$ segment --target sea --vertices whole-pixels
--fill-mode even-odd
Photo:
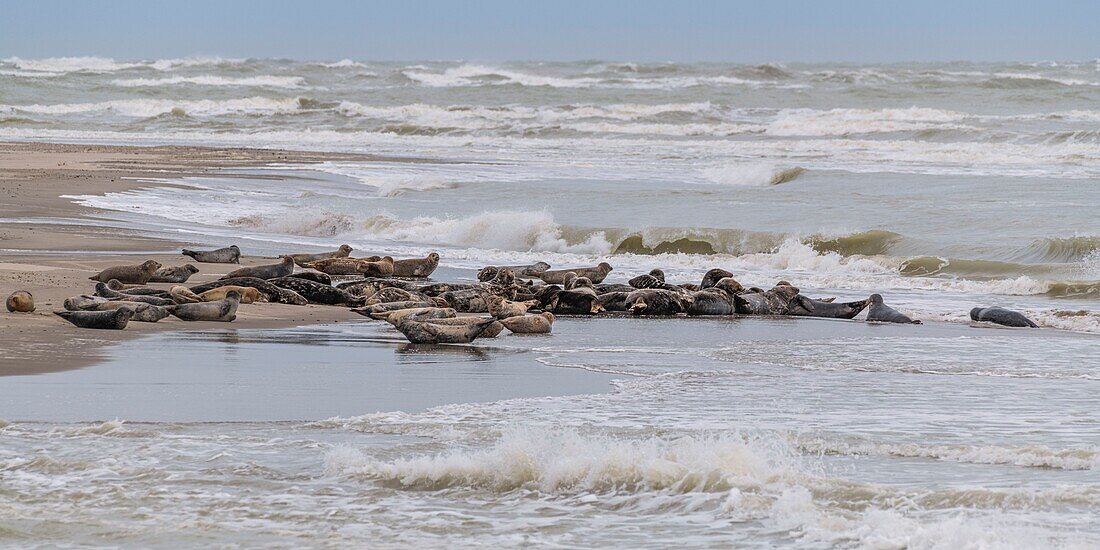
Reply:
[[[558,267],[612,263],[611,283],[661,267],[672,282],[695,282],[711,267],[727,268],[747,288],[788,280],[809,296],[859,301],[874,292],[924,326],[895,326],[817,319],[559,319],[550,338],[509,336],[468,346],[417,349],[372,322],[292,329],[158,335],[116,346],[105,363],[81,371],[0,380],[0,544],[211,545],[216,546],[505,547],[1092,548],[1100,545],[1100,385],[1100,60],[1022,63],[786,64],[297,60],[205,58],[131,60],[75,57],[0,60],[0,140],[261,147],[374,154],[378,160],[273,165],[150,181],[138,190],[70,198],[100,210],[96,223],[259,254],[353,246],[357,255],[442,256],[439,276],[469,280],[480,266],[544,261]],[[1021,310],[1043,328],[1007,329],[971,322],[968,311],[981,305]],[[201,360],[169,361],[151,375],[134,369],[167,349]]]

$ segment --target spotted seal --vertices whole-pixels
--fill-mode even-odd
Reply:
[[[809,299],[813,307],[811,311],[806,311],[805,308],[798,308],[790,314],[795,315],[829,318],[852,319],[866,308],[870,304],[870,300],[863,300],[841,303],[836,303],[831,300],[825,300]]]
[[[736,310],[738,314],[761,315],[791,315],[806,314],[813,311],[813,305],[809,298],[800,295],[799,289],[788,284],[778,284],[773,288],[765,292],[760,289],[752,289],[748,292],[739,293],[735,297]]]
[[[427,307],[421,308],[410,308],[372,313],[368,315],[372,318],[380,320],[384,320],[395,326],[404,318],[410,316],[415,316],[415,320],[420,320],[452,318],[457,316],[457,312],[451,308]]]
[[[289,276],[311,281],[325,285],[332,285],[332,278],[327,274],[314,270],[308,270],[295,273]]]
[[[605,278],[613,269],[609,263],[602,262],[595,267],[574,268],[561,270],[545,271],[539,274],[539,278],[549,284],[563,284],[567,273],[573,272],[579,277],[585,277],[594,283],[602,283]]]
[[[329,285],[325,285],[308,280],[294,277],[272,278],[268,281],[276,286],[294,291],[312,303],[328,305],[345,305],[355,307],[363,304],[366,298],[353,295]]]
[[[405,301],[403,302],[394,302],[374,304],[351,309],[351,311],[361,315],[373,318],[374,314],[386,312],[390,312],[407,309],[420,308],[435,308],[440,306],[436,302],[416,301]]]
[[[988,322],[1010,327],[1021,327],[1039,328],[1037,324],[1021,313],[1003,308],[999,307],[985,307],[987,308],[975,307],[970,312],[970,316],[973,321]]]
[[[463,343],[470,343],[477,338],[493,324],[500,324],[497,320],[489,318],[473,322],[454,325],[442,324],[431,321],[416,321],[406,317],[396,327],[410,342],[418,344]],[[447,321],[447,319],[441,319],[440,321]]]
[[[627,299],[627,308],[633,315],[675,315],[686,311],[691,302],[691,298],[679,292],[662,289],[641,289],[630,293]]]
[[[165,298],[170,298],[169,292],[164,290],[141,285],[130,285],[124,284],[116,279],[112,279],[106,283],[108,288],[117,292],[130,295],[136,295],[155,296]]]
[[[731,315],[736,313],[736,295],[744,290],[741,284],[731,277],[724,277],[716,282],[715,285],[692,293],[692,301],[687,309],[687,313],[692,316],[711,315]]]
[[[185,321],[208,321],[231,322],[236,319],[236,312],[240,303],[241,295],[234,291],[229,291],[223,300],[208,302],[178,305],[171,311],[172,315]]]
[[[393,269],[392,276],[396,277],[417,278],[427,278],[435,271],[438,266],[440,259],[440,255],[435,252],[431,252],[424,258],[418,258],[398,260],[393,262]]]
[[[192,258],[201,263],[230,263],[239,264],[241,253],[237,245],[230,245],[232,246],[206,251],[199,251],[187,249],[182,249],[181,253]]]
[[[126,308],[133,311],[133,315],[130,320],[138,322],[147,322],[154,323],[170,315],[170,308],[175,306],[162,307],[142,302],[122,301],[107,301],[98,303],[91,307],[85,308],[82,311],[109,311],[121,308]]]
[[[59,317],[80,328],[120,330],[125,328],[134,314],[133,310],[126,308],[120,308],[110,311],[63,311],[53,312]]]
[[[519,302],[507,300],[500,296],[492,295],[488,297],[488,313],[498,319],[525,315],[530,308],[539,304],[538,300],[534,300]]]
[[[368,258],[331,258],[307,263],[303,266],[331,275],[361,275],[365,277],[387,277],[393,275],[393,257],[387,256],[376,260]]]
[[[265,280],[289,276],[293,274],[295,265],[292,258],[284,256],[280,262],[276,264],[269,264],[250,267],[245,267],[234,270],[223,276],[219,280],[247,277],[257,278]]]
[[[570,277],[570,287],[556,292],[552,302],[547,308],[555,313],[564,314],[593,315],[605,310],[595,290],[592,283],[587,277]]]
[[[867,316],[867,321],[878,322],[913,324],[923,324],[918,320],[914,320],[907,316],[884,304],[882,296],[876,293],[869,296],[870,305]]]
[[[96,283],[95,295],[112,300],[118,300],[149,303],[153,305],[164,306],[174,305],[176,303],[169,298],[164,298],[159,296],[128,294],[112,290],[103,283]]]
[[[191,264],[186,264],[181,266],[162,267],[156,270],[148,282],[157,283],[183,283],[187,281],[191,275],[199,272],[198,268]]]
[[[257,289],[253,287],[248,287],[229,285],[208,290],[198,295],[200,302],[212,302],[226,299],[229,292],[237,292],[240,296],[240,303],[245,304],[251,304],[257,302],[264,302],[268,301],[266,296]]]
[[[551,267],[548,263],[540,261],[529,265],[511,266],[487,266],[478,271],[477,277],[479,281],[489,281],[496,277],[497,272],[501,269],[506,268],[511,270],[516,276],[531,279],[536,279]]]
[[[122,283],[143,285],[147,283],[157,270],[161,268],[161,264],[153,260],[149,260],[137,265],[115,266],[103,270],[88,279],[105,283],[112,279],[116,279]]]
[[[201,295],[210,290],[227,286],[237,286],[254,288],[264,295],[269,302],[298,305],[305,305],[309,302],[302,296],[291,290],[278,287],[265,280],[252,277],[240,277],[229,279],[219,280],[190,287],[191,292]]]
[[[699,286],[700,290],[712,287],[720,280],[724,278],[732,278],[734,274],[724,269],[714,268],[707,271],[704,275]]]
[[[555,319],[554,315],[549,312],[543,312],[539,314],[516,316],[500,319],[500,323],[512,333],[521,334],[547,334],[551,332],[553,323]]]

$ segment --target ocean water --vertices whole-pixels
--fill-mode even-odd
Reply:
[[[1100,62],[998,64],[800,65],[299,61],[201,58],[135,61],[94,58],[0,60],[0,138],[70,142],[268,146],[431,159],[282,165],[173,181],[176,185],[72,199],[105,210],[100,223],[265,254],[350,244],[360,253],[411,256],[438,250],[446,278],[470,278],[484,264],[544,261],[560,267],[610,261],[616,282],[660,266],[673,281],[695,281],[710,267],[728,268],[747,287],[788,279],[809,295],[859,299],[878,291],[895,307],[928,323],[918,327],[807,319],[562,319],[549,339],[510,337],[453,351],[429,350],[415,356],[506,376],[534,369],[547,379],[494,394],[504,377],[474,392],[446,392],[452,372],[371,377],[368,373],[408,359],[385,329],[370,323],[229,337],[171,337],[157,345],[207,358],[213,374],[139,378],[131,392],[117,382],[143,341],[116,350],[112,362],[74,373],[0,381],[0,395],[9,395],[0,450],[1,540],[16,545],[40,538],[168,547],[172,542],[408,546],[689,546],[929,548],[1095,547],[1099,506],[1100,424],[1096,404],[1100,334]],[[989,304],[1021,309],[1045,328],[1037,332],[970,325],[968,310]],[[327,376],[376,384],[360,398],[346,386],[313,410]],[[269,360],[272,376],[256,376],[234,349]],[[233,413],[194,407],[204,397],[245,403]],[[75,404],[58,417],[36,405],[53,398]],[[312,384],[293,385],[303,368],[323,373]],[[399,402],[410,386],[424,389],[420,399]]]

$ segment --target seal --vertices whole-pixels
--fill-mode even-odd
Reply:
[[[480,323],[489,318],[477,316],[458,316],[450,318],[423,319],[417,316],[407,318],[414,321],[424,321],[439,325],[460,326]],[[490,324],[482,333],[478,335],[478,338],[495,338],[504,330],[504,326],[498,322]]]
[[[289,254],[288,256],[292,258],[295,264],[301,267],[306,267],[305,264],[316,261],[335,258],[345,258],[349,256],[352,251],[352,247],[346,244],[342,244],[336,251],[317,253],[313,254],[305,253]]]
[[[803,315],[812,313],[813,305],[809,298],[800,295],[799,289],[788,284],[778,284],[770,290],[752,289],[748,292],[743,292],[735,295],[736,312],[740,314],[761,315]]]
[[[532,315],[526,315],[510,317],[499,320],[501,324],[511,332],[517,334],[547,334],[551,332],[552,326],[555,319],[554,315],[549,312],[541,312],[543,313]]]
[[[95,293],[98,296],[116,301],[120,300],[127,301],[148,303],[153,305],[162,306],[176,305],[174,301],[168,298],[163,298],[158,296],[126,294],[109,289],[105,283],[97,283]]]
[[[73,311],[93,309],[98,304],[107,302],[108,299],[96,296],[81,295],[67,298],[63,302],[64,310]]]
[[[392,257],[387,256],[376,260],[360,258],[332,258],[306,263],[306,267],[331,275],[361,275],[365,277],[385,277],[393,275],[393,261]]]
[[[458,324],[441,324],[448,321],[454,321],[462,318],[446,319],[439,319],[427,321],[417,321],[410,318],[404,318],[396,327],[411,343],[422,344],[461,343],[470,343],[487,331],[492,325],[500,323],[495,319],[475,319],[471,322],[463,321]]]
[[[240,296],[240,303],[245,304],[251,304],[257,302],[264,302],[268,299],[258,289],[251,287],[247,287],[228,285],[206,291],[198,295],[200,302],[212,302],[226,299],[229,292],[237,292]]]
[[[309,302],[302,296],[291,290],[278,287],[262,279],[251,277],[239,277],[206,283],[190,287],[191,291],[200,295],[207,291],[226,286],[237,286],[254,288],[264,295],[267,301],[277,303],[300,305],[305,305]]]
[[[522,316],[526,314],[529,308],[533,307],[539,304],[538,300],[533,300],[520,302],[507,300],[502,297],[493,295],[488,297],[488,313],[498,319],[504,319],[509,317]]]
[[[121,308],[126,308],[132,310],[133,314],[130,320],[140,322],[149,322],[154,323],[170,315],[169,307],[157,306],[142,302],[114,301],[108,301],[96,304],[92,307],[83,309],[83,311],[109,311]]]
[[[355,307],[363,304],[366,298],[355,296],[347,292],[328,285],[325,285],[308,280],[294,277],[282,277],[268,280],[272,285],[294,291],[312,303],[327,305],[344,305]]]
[[[720,280],[724,278],[729,278],[733,277],[733,273],[723,269],[715,268],[707,271],[704,275],[699,286],[700,290],[712,287]]]
[[[438,266],[440,259],[440,255],[435,252],[431,252],[424,258],[420,258],[397,260],[393,262],[393,271],[392,276],[396,277],[417,278],[426,278],[430,276]]]
[[[540,275],[551,267],[548,263],[540,261],[532,264],[519,266],[487,266],[478,271],[477,278],[479,281],[486,282],[495,278],[498,271],[502,269],[510,269],[516,277],[522,277],[530,279],[538,279]]]
[[[697,291],[692,294],[692,301],[687,310],[688,315],[694,316],[709,315],[731,315],[736,313],[736,295],[744,290],[741,284],[731,277],[721,278],[714,286]]]
[[[988,322],[1010,327],[1021,327],[1039,328],[1037,324],[1021,313],[1003,308],[999,307],[985,307],[987,308],[975,307],[970,312],[970,316],[973,321]]]
[[[182,254],[188,256],[201,263],[229,263],[240,264],[239,260],[241,255],[240,250],[235,244],[231,246],[208,251],[199,251],[186,249],[182,249]]]
[[[549,284],[563,284],[567,273],[573,272],[579,277],[584,277],[595,283],[602,283],[605,278],[613,269],[611,265],[606,262],[602,262],[595,267],[574,268],[562,270],[545,271],[539,274],[539,278]]]
[[[570,277],[570,288],[558,291],[553,299],[553,303],[547,308],[555,313],[564,314],[593,315],[604,310],[598,294],[594,290],[592,282],[586,277]]]
[[[139,285],[127,285],[120,282],[115,278],[107,282],[107,288],[123,294],[134,295],[155,296],[165,298],[170,298],[169,292],[160,289]]]
[[[53,312],[58,316],[79,328],[120,330],[125,328],[134,314],[133,310],[126,308],[119,308],[112,311],[65,311]]]
[[[361,315],[373,318],[374,314],[386,312],[391,312],[405,309],[422,308],[435,308],[440,306],[434,302],[416,301],[405,301],[403,302],[394,302],[374,304],[351,309],[351,311]]]
[[[870,305],[867,316],[867,321],[878,322],[898,323],[913,324],[923,324],[918,320],[914,320],[903,314],[884,304],[882,296],[876,293],[869,296]]]
[[[447,291],[440,296],[449,306],[460,312],[467,313],[488,313],[488,302],[489,298],[492,294],[488,291],[484,289],[466,289],[466,290]]]
[[[660,269],[652,269],[648,274],[644,274],[633,278],[628,281],[629,286],[636,289],[643,288],[653,288],[653,286],[647,286],[645,285],[664,284],[666,281],[664,272]]]
[[[686,311],[691,302],[691,298],[686,296],[679,292],[661,289],[641,289],[630,293],[627,299],[627,309],[634,315],[675,315]]]
[[[34,297],[29,291],[19,290],[10,294],[6,300],[6,307],[9,312],[29,313],[35,311]]]
[[[386,321],[395,326],[402,320],[407,317],[412,316],[419,321],[434,319],[452,318],[457,316],[457,312],[451,308],[424,307],[426,308],[410,308],[391,311],[374,313],[369,315],[372,318]]]
[[[824,300],[810,299],[812,306],[812,311],[806,312],[804,308],[800,308],[796,311],[792,311],[790,315],[797,315],[815,317],[829,318],[852,319],[866,308],[870,303],[869,299],[843,303],[836,303],[831,300]]]
[[[198,268],[191,264],[186,264],[182,266],[162,267],[156,270],[148,282],[159,283],[183,283],[187,281],[190,276],[198,272]]]
[[[236,319],[236,311],[240,303],[241,295],[234,291],[229,291],[225,299],[216,301],[200,303],[178,305],[171,311],[172,315],[185,321],[211,321],[230,322]]]
[[[397,287],[387,287],[381,289],[366,297],[362,305],[368,305],[380,303],[384,303],[404,301],[423,301],[430,302],[434,300],[430,297],[418,292],[405,290]]]
[[[178,304],[187,303],[196,303],[204,301],[201,296],[194,293],[185,286],[172,286],[169,292],[171,299]],[[242,296],[242,303],[245,303]]]
[[[270,279],[290,276],[294,271],[295,264],[292,258],[284,256],[280,263],[240,268],[232,271],[219,279],[222,280],[245,277],[251,277],[265,280]]]
[[[154,260],[148,260],[139,265],[117,266],[110,267],[89,278],[91,280],[106,283],[112,279],[116,279],[122,283],[143,285],[147,283],[154,274],[162,265]]]

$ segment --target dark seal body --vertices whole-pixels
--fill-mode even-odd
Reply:
[[[90,280],[106,283],[112,279],[116,279],[122,283],[143,285],[147,283],[161,266],[161,264],[153,260],[148,260],[139,265],[119,266],[114,266],[103,270],[95,276],[89,277]]]
[[[240,302],[240,294],[234,291],[230,291],[224,300],[198,303],[182,304],[175,307],[170,313],[184,321],[211,321],[230,322],[236,319],[236,311]]]
[[[234,270],[219,279],[221,280],[244,277],[252,277],[264,280],[283,277],[287,277],[293,274],[295,265],[293,259],[289,257],[283,257],[282,261],[276,264],[270,264],[251,267],[246,267]]]
[[[135,312],[128,308],[118,308],[110,311],[67,311],[55,312],[55,314],[76,326],[81,328],[121,330],[125,328]]]
[[[598,266],[594,267],[577,268],[551,271],[545,271],[538,275],[543,281],[549,284],[564,284],[565,280],[566,274],[572,272],[577,276],[586,278],[595,283],[602,283],[605,278],[613,269],[611,265],[606,262],[602,262]]]
[[[1031,328],[1039,328],[1038,325],[1021,313],[1003,308],[997,307],[989,307],[985,308],[973,308],[970,313],[971,320],[985,322],[989,322],[1005,326],[1022,328],[1026,327]]]
[[[182,249],[181,253],[192,258],[201,263],[232,263],[239,264],[240,254],[239,248],[235,245],[208,251],[199,251],[186,249]]]
[[[181,266],[162,267],[156,270],[148,282],[157,283],[183,283],[187,281],[190,276],[199,271],[196,267],[191,264],[186,264]]]
[[[791,313],[793,315],[828,318],[852,319],[866,308],[870,304],[870,300],[861,300],[852,302],[838,303],[829,301],[810,299],[813,309],[808,312],[802,309]]]
[[[304,253],[293,254],[287,255],[293,259],[294,263],[301,267],[305,267],[305,264],[316,261],[334,258],[345,258],[349,256],[352,251],[352,247],[346,244],[342,244],[336,251],[317,253],[314,254]]]
[[[921,324],[920,320],[914,320],[890,307],[885,305],[881,296],[877,293],[871,295],[869,299],[870,303],[867,316],[867,321],[911,324]]]
[[[285,277],[268,280],[270,283],[278,287],[294,291],[310,302],[327,305],[338,305],[357,306],[362,304],[365,298],[355,296],[347,292],[331,286],[296,277]]]
[[[201,294],[207,291],[224,286],[237,286],[254,288],[266,296],[268,302],[298,305],[305,305],[309,302],[303,297],[292,290],[278,287],[265,280],[252,277],[240,277],[229,279],[224,279],[191,287],[191,291],[196,294]]]

